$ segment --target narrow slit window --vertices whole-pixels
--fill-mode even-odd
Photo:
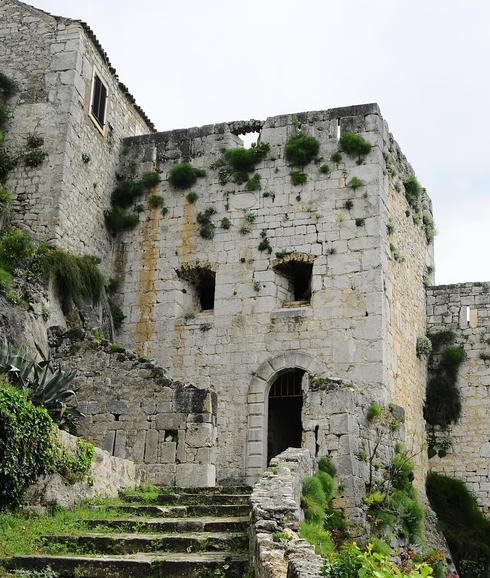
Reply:
[[[105,120],[107,97],[107,88],[99,76],[96,73],[94,74],[91,109],[91,114],[101,128],[103,129],[105,125]]]
[[[196,286],[196,290],[200,306],[202,311],[214,309],[215,287],[215,275],[214,271],[204,270],[203,271]]]

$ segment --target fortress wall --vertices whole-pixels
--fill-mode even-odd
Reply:
[[[490,512],[490,283],[467,283],[452,285],[435,286],[427,289],[427,314],[428,332],[433,333],[444,330],[452,330],[456,335],[455,344],[463,346],[465,351],[465,358],[459,370],[458,385],[460,391],[462,406],[460,420],[448,428],[447,433],[452,443],[445,457],[435,456],[429,460],[429,465],[432,470],[463,480],[474,494],[485,511]]]
[[[141,172],[156,168],[164,179],[155,191],[163,196],[168,214],[149,207],[146,199],[138,228],[123,238],[124,249],[120,264],[124,276],[120,297],[127,318],[119,339],[135,347],[142,354],[156,359],[177,378],[215,385],[220,400],[218,417],[220,451],[219,478],[244,476],[248,420],[264,406],[267,387],[251,394],[250,383],[260,364],[285,352],[306,352],[323,364],[327,374],[367,385],[377,396],[388,397],[383,387],[383,284],[381,262],[381,222],[380,189],[382,185],[382,122],[376,104],[296,115],[303,129],[321,141],[320,162],[307,165],[308,183],[294,187],[282,152],[287,139],[296,129],[291,116],[272,117],[263,124],[260,139],[271,144],[271,153],[257,167],[263,189],[254,193],[232,182],[222,186],[210,165],[220,156],[220,148],[235,146],[240,142],[231,131],[240,132],[240,125],[218,125],[127,139],[125,160],[136,161]],[[271,266],[278,251],[297,251],[314,256],[311,305],[283,304],[281,279]],[[208,263],[216,273],[216,295],[214,311],[195,312],[188,287],[176,274],[182,264]],[[339,119],[343,130],[357,130],[375,146],[362,165],[345,154],[337,167],[329,158],[336,149]],[[192,189],[200,196],[195,204],[187,203],[184,192],[172,190],[165,178],[174,161],[190,161],[207,172]],[[212,206],[218,211],[211,219],[217,226],[213,240],[200,238],[196,214]],[[257,250],[264,230],[274,251],[271,255]],[[345,185],[355,175],[367,184],[355,191]],[[229,231],[220,228],[219,223],[224,216],[233,223]],[[319,165],[326,162],[331,168],[329,175],[320,172]],[[260,446],[264,439],[248,439],[249,446]],[[253,224],[246,221],[247,212],[256,215]],[[353,209],[345,209],[346,200],[353,200]],[[251,231],[244,235],[238,231],[245,226]],[[356,218],[366,219],[361,226],[356,226]]]
[[[433,277],[433,244],[427,241],[422,219],[422,213],[431,214],[431,203],[424,191],[421,200],[421,214],[412,208],[405,197],[404,181],[413,174],[413,170],[390,133],[385,122],[384,130],[382,206],[383,224],[381,230],[383,267],[385,272],[383,292],[384,322],[384,359],[385,381],[390,392],[391,401],[405,409],[407,449],[415,454],[417,482],[420,489],[424,488],[425,471],[427,466],[426,453],[423,449],[425,441],[425,426],[423,411],[427,375],[425,359],[419,358],[416,353],[417,338],[426,334],[425,282]]]
[[[0,70],[17,82],[20,90],[8,103],[12,113],[7,125],[6,146],[12,154],[21,153],[25,148],[28,134],[36,134],[44,139],[43,149],[48,154],[41,166],[28,168],[21,160],[11,174],[7,184],[15,198],[13,221],[29,230],[36,238],[49,241],[78,254],[95,254],[104,258],[110,253],[111,241],[104,224],[103,211],[109,206],[121,141],[125,136],[150,132],[151,128],[121,86],[107,58],[87,26],[79,22],[52,16],[15,0],[2,0],[0,7]],[[107,131],[103,136],[89,116],[92,80],[94,64],[108,86]],[[89,161],[83,162],[82,154],[88,155]],[[110,261],[104,260],[106,270]]]

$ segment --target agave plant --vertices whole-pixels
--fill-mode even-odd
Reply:
[[[55,422],[61,428],[71,432],[75,432],[77,421],[84,415],[76,408],[77,403],[75,391],[69,387],[75,376],[75,372],[65,372],[59,363],[54,363],[50,352],[47,357],[36,344],[37,349],[43,361],[37,362],[29,360],[23,351],[13,349],[5,338],[0,347],[0,371],[6,375],[11,383],[25,389],[31,402],[36,405],[44,407]],[[75,398],[75,405],[66,403],[71,398]]]

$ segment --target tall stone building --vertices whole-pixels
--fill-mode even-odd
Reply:
[[[417,453],[419,482],[429,467],[465,479],[485,509],[490,507],[489,393],[490,377],[488,354],[490,303],[488,283],[433,287],[432,205],[424,190],[416,203],[408,201],[404,185],[414,172],[394,139],[376,103],[158,133],[119,79],[90,28],[82,22],[50,15],[16,0],[0,0],[0,70],[17,82],[20,91],[11,99],[6,146],[15,150],[34,132],[44,138],[46,158],[34,171],[19,165],[9,176],[8,186],[15,195],[14,221],[35,236],[78,254],[96,254],[106,274],[120,281],[115,299],[126,317],[115,338],[124,345],[157,362],[178,380],[211,387],[218,394],[216,475],[220,482],[255,481],[272,457],[290,445],[309,447],[316,456],[328,453],[343,465],[345,492],[362,495],[362,463],[358,461],[366,399],[394,404],[404,419],[405,442]],[[424,408],[427,373],[426,358],[417,355],[417,338],[450,327],[467,353],[458,384],[464,404],[460,420],[452,429],[453,444],[442,457],[426,458]],[[137,226],[131,230],[110,234],[103,219],[116,184],[156,171],[161,178],[136,203]],[[226,167],[226,151],[242,146],[241,134],[257,133],[257,142],[269,148],[245,178],[235,178]],[[284,154],[287,140],[300,133],[314,137],[320,145],[316,158],[301,169],[300,184]],[[356,132],[372,146],[365,156],[338,153],[340,137]],[[195,178],[190,188],[172,186],[169,175],[177,163],[191,163]]]

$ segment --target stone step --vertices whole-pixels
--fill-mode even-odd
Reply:
[[[174,487],[171,488],[172,493],[190,493],[204,495],[225,494],[229,494],[250,495],[253,489],[249,486],[215,486],[213,487],[194,487],[190,488]],[[168,492],[169,488],[162,489],[162,493]]]
[[[203,516],[246,516],[250,513],[250,508],[248,504],[231,504],[199,504],[175,506],[156,506],[143,504],[137,505],[131,505],[119,505],[111,507],[111,510],[127,513],[133,515],[137,515],[157,517],[170,516],[176,517]],[[93,509],[107,508],[105,506],[92,506]]]
[[[14,557],[11,562],[12,569],[43,570],[48,566],[62,578],[70,578],[81,576],[85,578],[138,578],[195,578],[214,571],[216,576],[223,576],[240,578],[244,575],[248,564],[248,554],[210,552],[205,553],[138,554],[134,555],[68,556],[26,555]]]
[[[172,494],[166,493],[161,494],[153,501],[151,505],[171,505],[226,504],[249,504],[250,498],[248,494],[230,494],[220,493],[212,494],[184,493],[185,492]],[[147,499],[143,496],[135,494],[125,494],[121,497],[124,501],[132,503],[148,503]]]
[[[249,524],[249,517],[213,517],[208,517],[182,518],[176,517],[144,519],[140,517],[113,519],[100,519],[86,520],[85,522],[89,528],[93,529],[100,528],[108,528],[131,532],[131,531],[148,532],[194,532],[198,531],[219,532],[230,531],[234,532],[247,531]]]
[[[200,532],[196,533],[144,534],[104,534],[92,533],[75,536],[71,535],[43,535],[48,544],[63,544],[68,551],[75,552],[79,554],[132,554],[140,552],[189,552],[226,551],[242,552],[247,550],[248,544],[248,537],[246,533],[235,533]]]

